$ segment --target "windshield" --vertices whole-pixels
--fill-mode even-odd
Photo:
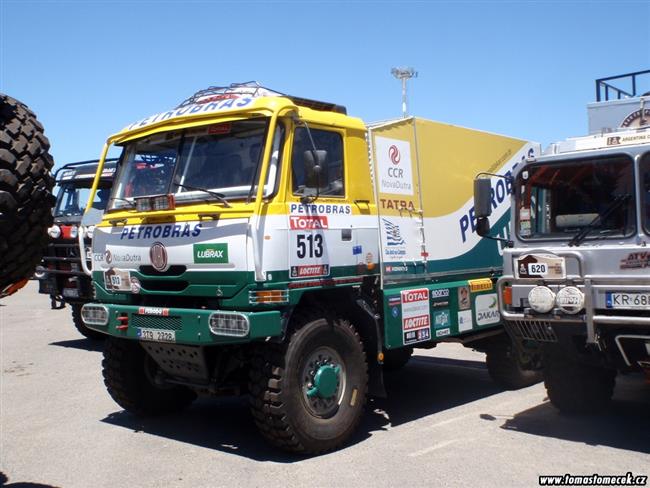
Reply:
[[[257,118],[211,125],[179,131],[161,133],[126,144],[111,203],[110,209],[133,208],[133,197],[173,193],[177,203],[211,200],[215,201],[247,198],[256,191],[255,185],[260,171],[269,118]],[[281,125],[275,135],[271,162],[265,194],[271,193],[277,172],[277,167],[283,132]]]
[[[87,181],[77,181],[73,183],[67,183],[60,186],[58,191],[56,204],[54,210],[54,217],[74,217],[83,215],[93,181],[90,177]],[[104,210],[107,204],[110,191],[110,183],[100,183],[100,187],[96,193],[92,207],[99,210]]]
[[[547,238],[572,238],[581,232],[587,232],[583,237],[590,238],[620,237],[631,234],[635,228],[633,163],[630,157],[621,155],[613,157],[567,161],[557,163],[532,165],[522,170],[517,177],[516,226],[518,235],[524,239]]]

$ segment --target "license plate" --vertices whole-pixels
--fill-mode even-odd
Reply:
[[[606,297],[606,307],[613,309],[650,309],[650,293],[629,293],[607,292]]]
[[[114,268],[110,268],[110,269],[104,272],[104,279],[106,288],[110,291],[130,291],[131,287],[130,272],[127,270],[122,270]]]
[[[138,328],[137,336],[140,340],[147,341],[161,342],[176,343],[175,331],[160,330],[156,329],[142,328]]]

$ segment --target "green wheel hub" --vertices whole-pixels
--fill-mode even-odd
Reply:
[[[333,366],[327,363],[326,365],[320,366],[314,377],[313,385],[314,386],[307,391],[307,396],[311,398],[312,397],[317,396],[321,398],[330,398],[336,393],[339,382],[339,377],[341,369],[339,366]]]

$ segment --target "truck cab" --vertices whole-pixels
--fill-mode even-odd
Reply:
[[[591,135],[551,144],[542,156],[528,159],[514,174],[513,185],[511,246],[504,249],[504,273],[497,284],[500,309],[507,330],[520,347],[533,343],[543,347],[545,381],[550,400],[560,410],[570,412],[593,411],[604,407],[612,396],[617,372],[650,372],[650,254],[647,250],[650,242],[650,110],[646,107],[650,96],[611,90],[611,79],[599,80],[598,88],[619,95],[615,100],[603,99],[589,106]],[[648,81],[650,71],[622,76],[635,77],[645,75]],[[490,211],[479,211],[479,221],[486,219]],[[476,201],[484,200],[487,186],[485,192],[477,191]]]
[[[81,317],[81,306],[93,298],[93,291],[91,280],[84,273],[81,262],[82,258],[90,259],[91,242],[88,235],[81,252],[78,239],[79,228],[98,167],[99,160],[93,160],[66,164],[54,173],[56,184],[56,201],[53,211],[53,225],[47,230],[50,239],[40,265],[37,267],[35,275],[39,282],[39,293],[50,295],[52,309],[62,309],[67,304],[71,306],[73,322],[78,331],[88,338],[101,339],[105,336],[85,327]],[[107,159],[104,164],[92,206],[95,210],[102,211],[106,208],[116,166],[116,159]]]

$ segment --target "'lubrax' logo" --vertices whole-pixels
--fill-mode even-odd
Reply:
[[[228,243],[212,243],[210,244],[194,244],[193,247],[194,263],[200,264],[209,263],[229,263],[228,254]]]

